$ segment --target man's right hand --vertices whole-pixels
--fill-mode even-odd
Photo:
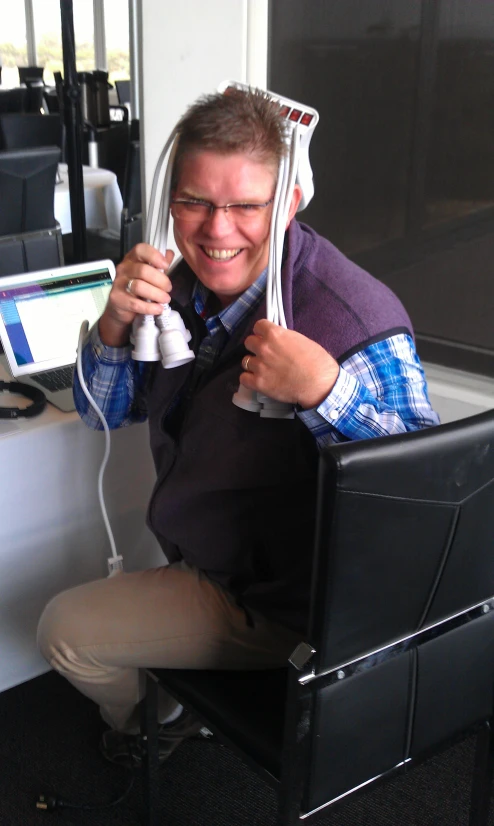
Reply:
[[[128,343],[132,323],[137,314],[158,315],[163,311],[163,305],[170,302],[171,282],[166,274],[172,262],[174,255],[173,250],[167,250],[166,255],[150,245],[141,242],[128,252],[116,269],[116,276],[104,312],[99,321],[99,332],[102,342],[109,346],[122,346]]]

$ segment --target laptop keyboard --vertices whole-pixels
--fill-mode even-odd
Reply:
[[[31,376],[32,380],[51,392],[54,392],[73,387],[73,366],[67,366],[69,367],[58,368]]]

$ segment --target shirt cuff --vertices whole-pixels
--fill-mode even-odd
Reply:
[[[315,437],[320,445],[333,442],[328,431],[339,431],[340,437],[353,438],[345,432],[359,402],[359,395],[361,391],[361,386],[358,380],[340,367],[337,379],[331,391],[318,407],[310,410],[298,410],[297,415]]]
[[[131,356],[132,346],[131,344],[115,347],[104,344],[101,340],[99,333],[99,327],[97,321],[89,331],[86,343],[90,343],[95,361],[107,364],[119,364],[127,362]]]
[[[350,417],[353,415],[355,408],[358,404],[361,384],[356,378],[340,367],[337,379],[330,393],[316,409],[316,412],[337,429]]]

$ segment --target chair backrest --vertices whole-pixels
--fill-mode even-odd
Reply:
[[[119,105],[120,104],[130,103],[130,80],[116,80],[115,84]]]
[[[10,113],[0,115],[0,149],[8,150],[32,147],[53,146],[62,147],[63,139],[62,121],[59,114]]]
[[[54,197],[56,173],[60,155],[60,147],[50,147],[31,148],[8,151],[0,151],[0,203],[8,205],[8,209],[0,209],[0,236],[33,231],[56,227],[56,220],[54,214]]]
[[[25,67],[18,67],[19,77],[19,83],[21,84],[25,83],[29,80],[43,80],[44,68],[36,66],[29,66]]]
[[[30,91],[27,87],[17,87],[10,89],[0,89],[0,114],[5,113],[15,113],[26,112],[28,109],[28,103]]]
[[[425,754],[493,716],[494,653],[494,410],[477,416],[404,436],[347,443],[330,448],[321,455],[315,562],[308,643],[316,650],[302,679],[310,714],[305,803],[309,811],[376,777]]]
[[[55,268],[64,264],[64,258],[61,229],[57,228],[24,234],[0,237],[0,276],[9,275]]]

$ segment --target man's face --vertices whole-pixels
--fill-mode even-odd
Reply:
[[[174,218],[174,234],[177,245],[184,258],[201,282],[217,296],[223,307],[228,306],[255,281],[267,265],[269,252],[269,237],[272,208],[272,203],[252,219],[245,223],[236,219],[234,211],[216,210],[205,220],[187,221]],[[173,199],[196,199],[209,202],[214,205],[241,203],[261,204],[270,200],[274,196],[276,172],[270,165],[254,160],[248,155],[237,153],[229,155],[221,155],[211,151],[204,151],[189,154],[183,158],[176,188],[173,193]]]

